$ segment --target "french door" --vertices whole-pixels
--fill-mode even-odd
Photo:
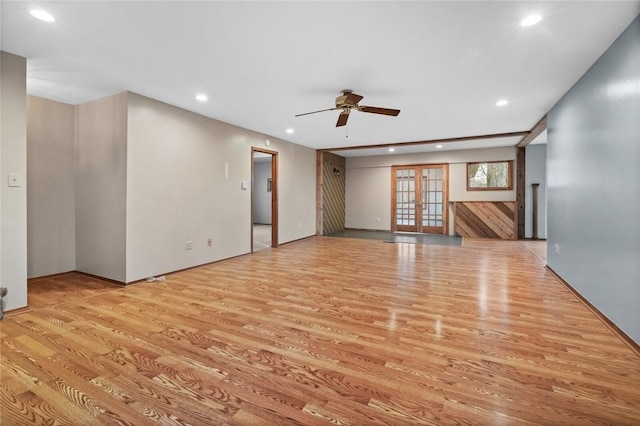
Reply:
[[[396,231],[447,234],[448,189],[448,165],[439,165],[396,166],[392,167],[392,230]]]

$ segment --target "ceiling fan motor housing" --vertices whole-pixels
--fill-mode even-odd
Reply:
[[[344,89],[346,90],[342,90],[342,95],[337,97],[335,103],[337,108],[352,108],[357,107],[358,102],[364,98],[360,95],[354,94],[352,90]]]

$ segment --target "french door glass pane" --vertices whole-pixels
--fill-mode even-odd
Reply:
[[[431,168],[427,167],[423,169],[422,178],[422,226],[429,227],[441,227],[443,222],[443,173],[442,168],[438,167]]]

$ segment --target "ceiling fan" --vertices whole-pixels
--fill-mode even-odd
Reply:
[[[351,90],[346,89],[341,91],[342,94],[335,99],[335,108],[326,109],[305,113],[294,115],[297,117],[327,111],[338,110],[342,110],[337,120],[336,127],[346,126],[349,115],[352,109],[363,112],[370,113],[393,116],[397,116],[401,110],[367,106],[361,106],[357,104],[363,99],[363,96],[356,94]]]

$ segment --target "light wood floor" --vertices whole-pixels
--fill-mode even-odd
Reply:
[[[546,270],[533,242],[465,240],[463,247],[384,243],[378,241],[316,237],[246,256],[167,276],[166,282],[145,283],[119,288],[77,275],[29,283],[31,311],[8,316],[1,322],[1,425],[38,424],[77,425],[106,424],[281,425],[294,424],[352,424],[356,425],[455,424],[494,425],[517,424],[589,424],[640,425],[640,357]]]

